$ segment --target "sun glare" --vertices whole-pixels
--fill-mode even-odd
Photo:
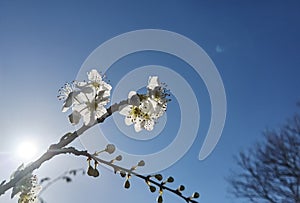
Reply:
[[[31,159],[36,155],[37,151],[37,147],[35,143],[30,141],[25,141],[21,143],[20,144],[17,149],[16,153],[17,157],[18,157],[25,160],[29,160]]]

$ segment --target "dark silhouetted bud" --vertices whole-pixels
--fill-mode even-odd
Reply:
[[[127,174],[123,171],[120,172],[121,177],[123,177],[123,179],[126,175]]]
[[[122,156],[120,155],[118,155],[115,159],[115,160],[120,161],[122,160]]]
[[[140,162],[139,160],[138,166],[141,166],[139,167],[144,166],[145,166],[145,163],[142,159]]]
[[[174,178],[173,177],[169,177],[167,180],[167,182],[171,183],[174,182]]]
[[[163,178],[161,174],[156,174],[154,177],[159,181],[161,181]]]
[[[94,172],[94,170],[92,166],[89,166],[88,169],[87,173],[89,176],[93,176]]]
[[[159,195],[157,199],[157,203],[162,203],[163,201],[163,199],[161,195]]]
[[[200,196],[198,192],[194,192],[192,196],[194,198],[199,198]]]
[[[124,186],[127,190],[128,189],[130,188],[130,184],[129,180],[126,180]]]
[[[156,187],[152,186],[149,186],[149,188],[152,193],[156,191]]]
[[[185,190],[185,186],[184,185],[180,185],[178,188],[179,191],[184,191]]]

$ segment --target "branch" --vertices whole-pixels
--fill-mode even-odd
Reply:
[[[92,159],[98,162],[99,163],[106,165],[112,168],[116,172],[114,173],[121,172],[125,172],[128,174],[133,175],[139,178],[144,180],[145,182],[149,182],[155,185],[161,189],[159,190],[167,190],[185,200],[186,202],[197,203],[197,201],[193,200],[194,196],[187,197],[182,194],[179,190],[175,190],[167,186],[166,186],[164,182],[158,182],[151,179],[149,178],[152,176],[145,176],[138,173],[132,170],[124,168],[113,163],[114,162],[104,160],[99,158],[94,155],[89,153],[85,150],[81,151],[78,150],[73,147],[67,147],[69,148],[64,148],[56,150],[53,152],[57,155],[62,154],[72,154],[78,156],[84,156],[88,158],[88,159]]]
[[[144,180],[147,184],[151,183],[159,188],[161,193],[164,190],[170,191],[170,192],[175,194],[186,201],[187,203],[191,202],[192,203],[198,203],[192,198],[198,198],[200,194],[196,193],[189,197],[182,195],[181,190],[175,190],[167,186],[166,187],[166,182],[158,182],[151,179],[150,180],[151,176],[145,176],[137,173],[133,171],[135,169],[130,169],[130,170],[114,164],[112,161],[106,161],[95,156],[91,154],[86,151],[79,151],[72,147],[65,147],[68,145],[81,135],[87,130],[97,124],[104,122],[104,120],[120,109],[124,105],[128,104],[129,100],[125,100],[118,103],[114,104],[109,107],[106,114],[99,118],[97,120],[95,123],[89,126],[84,125],[79,129],[72,133],[68,133],[61,137],[60,141],[58,143],[50,145],[47,151],[39,158],[37,160],[26,167],[17,174],[8,182],[0,186],[0,196],[4,194],[8,190],[14,187],[20,180],[27,175],[32,173],[36,169],[37,169],[45,162],[52,159],[54,157],[61,154],[73,154],[77,156],[84,156],[88,158],[88,159],[92,159],[98,162],[113,168],[115,172],[126,172],[129,176],[133,175],[139,178]]]
[[[45,162],[51,159],[60,153],[57,154],[57,150],[61,149],[69,144],[82,134],[87,130],[97,124],[100,123],[104,122],[104,120],[110,116],[115,112],[119,110],[122,106],[128,103],[128,100],[124,100],[119,103],[114,104],[107,108],[107,113],[104,114],[104,115],[97,119],[97,121],[93,124],[89,126],[84,125],[80,128],[72,133],[68,133],[63,136],[62,137],[58,143],[50,145],[48,149],[42,156],[32,163],[24,168],[24,169],[17,174],[9,181],[4,184],[3,183],[0,187],[0,196],[2,195],[8,190],[14,187],[21,179],[27,175],[32,173],[35,169],[37,169]]]
[[[41,196],[41,194],[45,191],[52,185],[56,182],[69,176],[67,175],[73,174],[75,176],[78,171],[82,171],[82,174],[85,174],[85,170],[82,168],[79,169],[74,169],[63,172],[62,174],[53,179],[52,180],[48,177],[41,179],[40,184],[40,185],[44,182],[48,181],[48,183],[44,186],[42,188],[39,193],[39,196]],[[68,179],[67,182],[71,181],[71,179]]]

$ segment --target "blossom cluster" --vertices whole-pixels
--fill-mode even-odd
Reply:
[[[110,102],[110,92],[113,87],[104,81],[102,76],[98,72],[98,71],[94,69],[87,73],[88,81],[80,82],[75,81],[72,83],[66,83],[65,86],[60,89],[58,98],[64,101],[62,111],[65,112],[71,108],[72,112],[69,116],[69,121],[73,124],[78,124],[82,118],[84,125],[93,125],[97,119],[104,115],[108,110],[104,107]],[[127,104],[121,108],[119,113],[125,116],[125,121],[126,125],[134,124],[135,131],[138,132],[144,129],[149,131],[153,130],[154,126],[158,119],[163,115],[166,110],[169,99],[167,99],[168,94],[165,87],[159,81],[158,76],[150,76],[148,82],[146,94],[139,94],[135,91],[131,91],[128,96]]]
[[[37,177],[36,176],[32,174],[28,174],[19,181],[16,184],[13,189],[12,196],[12,197],[17,194],[19,194],[19,196],[18,203],[37,203],[38,201],[38,194],[41,189],[41,187],[38,183]],[[23,171],[24,167],[23,163],[17,170],[17,171],[12,174],[11,178],[13,178]]]
[[[166,90],[160,82],[157,76],[150,76],[148,81],[147,90],[147,94],[139,94],[134,91],[131,91],[128,96],[129,104],[122,109],[119,113],[125,116],[125,121],[126,125],[134,124],[134,128],[137,133],[143,129],[150,131],[153,130],[155,124],[159,118],[163,115],[167,108],[167,102],[170,100],[166,98],[169,95]]]
[[[66,83],[65,86],[60,89],[58,98],[61,100],[64,100],[62,111],[65,112],[70,108],[72,108],[72,112],[69,116],[69,119],[72,124],[79,124],[81,117],[85,125],[91,125],[95,123],[96,119],[103,115],[107,112],[105,106],[109,102],[110,92],[112,87],[104,81],[102,76],[95,70],[91,70],[88,74],[88,81],[79,82],[75,81],[72,83]]]

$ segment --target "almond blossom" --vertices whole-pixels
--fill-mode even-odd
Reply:
[[[102,77],[97,70],[94,69],[87,73],[88,78],[88,82],[74,82],[71,84],[67,83],[64,87],[60,89],[58,99],[64,99],[64,104],[62,110],[64,112],[71,108],[72,108],[73,112],[69,115],[69,119],[72,124],[79,124],[81,117],[85,125],[91,125],[99,118],[107,112],[105,106],[109,102],[110,98],[110,92],[112,87],[104,81]]]
[[[35,175],[29,174],[25,176],[21,179],[21,180],[17,182],[13,188],[12,195],[11,194],[12,199],[16,194],[20,194],[19,195],[18,203],[38,203],[38,193],[40,192],[41,188],[41,187],[38,183],[37,177]],[[11,179],[12,179],[18,175],[23,172],[24,168],[25,168],[23,163],[21,166],[19,166],[17,170],[11,175]]]
[[[134,128],[137,133],[143,129],[148,131],[152,131],[156,122],[164,113],[166,111],[168,99],[166,98],[168,95],[163,87],[159,81],[157,76],[153,76],[149,78],[147,89],[147,94],[143,95],[142,94],[138,94],[134,91],[131,91],[128,96],[128,105],[121,109],[120,114],[125,116],[125,124],[130,125],[134,124]]]

